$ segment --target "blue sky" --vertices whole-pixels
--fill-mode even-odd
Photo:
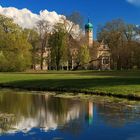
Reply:
[[[0,0],[0,5],[3,7],[10,7],[8,6],[19,8],[26,8],[30,10],[35,13],[39,13],[40,10],[42,10],[46,9],[50,11],[55,11],[60,14],[64,14],[65,15],[70,13],[74,11],[78,11],[84,16],[85,20],[89,17],[96,27],[97,27],[98,24],[102,24],[113,19],[119,18],[123,18],[126,22],[137,24],[140,24],[140,0]],[[130,3],[128,2],[126,1],[130,1]]]

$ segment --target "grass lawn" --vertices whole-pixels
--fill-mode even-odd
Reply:
[[[47,90],[49,89],[53,90],[64,89],[68,91],[87,92],[94,92],[101,93],[99,92],[115,94],[129,95],[140,96],[140,71],[74,71],[69,72],[65,71],[62,71],[58,72],[54,71],[50,71],[48,72],[39,72],[33,73],[35,72],[17,73],[0,73],[0,85],[8,85],[8,86],[28,89],[29,88],[34,90],[38,89]]]

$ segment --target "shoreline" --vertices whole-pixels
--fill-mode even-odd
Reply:
[[[1,89],[7,88],[8,89],[17,89],[21,90],[34,91],[40,91],[57,92],[58,94],[69,93],[73,93],[75,97],[77,94],[92,95],[90,96],[95,95],[100,96],[104,97],[102,96],[113,97],[123,99],[133,100],[136,101],[140,101],[140,96],[133,94],[120,94],[110,93],[102,92],[98,92],[87,90],[80,90],[75,88],[75,89],[59,88],[51,88],[35,87],[26,87],[22,86],[24,87],[14,85],[4,84],[1,83],[0,86]],[[62,92],[63,93],[58,93],[58,92]]]

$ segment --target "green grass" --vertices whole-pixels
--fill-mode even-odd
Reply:
[[[78,71],[72,72],[74,71],[68,72],[62,71],[58,72],[56,71],[50,72],[52,71],[48,72],[39,72],[13,73],[0,73],[0,85],[8,85],[8,86],[28,89],[29,88],[34,90],[39,89],[46,90],[51,89],[53,90],[64,89],[68,91],[87,92],[96,92],[101,93],[99,92],[115,94],[128,95],[140,96],[140,71],[101,71],[103,72],[97,71]]]

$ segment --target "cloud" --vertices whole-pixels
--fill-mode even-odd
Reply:
[[[60,15],[55,12],[56,11],[50,12],[47,10],[43,10],[38,13],[40,14],[36,14],[25,8],[23,9],[18,9],[14,7],[4,7],[0,6],[0,14],[1,14],[13,19],[15,23],[22,27],[23,28],[27,28],[31,29],[35,27],[36,27],[36,23],[40,20],[43,20],[41,19],[48,21],[52,26],[56,23],[61,21],[62,18],[65,19],[67,18],[63,15]],[[79,36],[79,34],[81,31],[79,27],[79,25],[75,25],[72,30],[72,36],[75,38]],[[67,20],[68,25],[68,29],[72,24],[73,23]]]
[[[40,11],[40,13],[39,14],[35,14],[33,13],[29,10],[25,8],[23,9],[19,9],[12,7],[1,7],[0,5],[0,14],[4,15],[10,18],[13,18],[15,23],[16,23],[22,27],[25,28],[32,28],[36,26],[36,22],[42,19],[46,20],[47,21],[53,25],[53,24],[57,22],[63,17],[65,18],[65,16],[57,14],[55,11],[51,12],[50,12],[46,10]]]
[[[131,4],[135,5],[136,6],[140,6],[140,0],[125,0]]]

